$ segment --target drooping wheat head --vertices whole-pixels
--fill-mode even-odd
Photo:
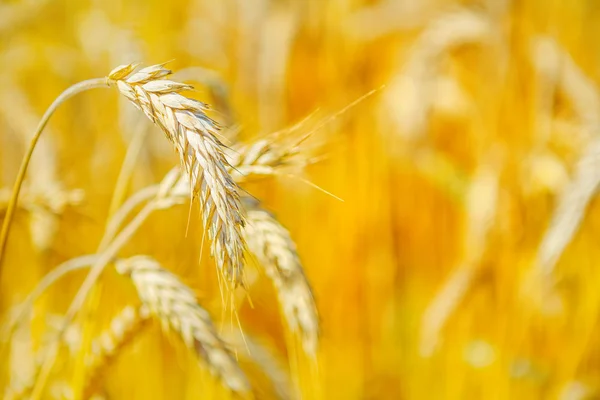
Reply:
[[[316,355],[319,331],[319,325],[318,316],[311,288],[305,275],[297,253],[296,247],[288,232],[277,220],[274,216],[251,201],[244,199],[244,203],[247,207],[247,224],[243,231],[250,251],[256,256],[257,260],[273,283],[276,289],[283,312],[291,331],[299,333],[302,339],[305,352],[312,356]]]
[[[243,275],[243,255],[245,246],[241,233],[244,223],[240,208],[238,189],[227,170],[228,163],[223,152],[224,146],[217,138],[219,126],[204,113],[208,106],[203,103],[183,96],[179,92],[193,88],[188,85],[163,79],[172,72],[159,65],[144,68],[134,73],[135,65],[126,65],[117,68],[109,74],[109,79],[115,83],[121,93],[146,114],[148,118],[162,129],[169,140],[173,143],[190,178],[193,197],[199,199],[204,223],[212,243],[212,253],[227,282],[236,286],[242,283]]]
[[[148,308],[150,312],[162,325],[164,329],[169,328],[180,336],[188,348],[193,349],[198,356],[202,358],[213,374],[222,381],[225,386],[234,392],[244,395],[250,392],[250,386],[243,372],[228,351],[224,343],[217,333],[208,312],[199,305],[193,292],[190,288],[181,282],[177,276],[165,269],[158,262],[147,256],[138,256],[118,261],[115,265],[118,272],[130,277],[144,306]]]

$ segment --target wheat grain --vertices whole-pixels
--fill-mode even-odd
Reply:
[[[305,352],[312,356],[316,355],[319,330],[319,324],[317,312],[311,288],[306,278],[296,250],[296,247],[287,230],[268,212],[249,199],[244,199],[248,209],[247,214],[247,225],[244,229],[244,234],[250,250],[256,257],[259,263],[264,269],[268,277],[272,280],[277,292],[283,313],[291,331],[300,333],[302,339]]]
[[[243,255],[245,245],[240,232],[244,224],[240,209],[238,189],[227,170],[227,161],[224,155],[222,143],[217,139],[218,129],[217,124],[205,115],[207,107],[204,103],[182,96],[179,92],[193,88],[188,85],[163,79],[172,72],[159,65],[144,68],[132,74],[135,65],[127,65],[116,68],[108,76],[123,94],[153,122],[159,126],[174,145],[191,180],[193,197],[199,198],[204,223],[212,243],[212,252],[217,264],[227,281],[236,286],[242,283],[243,275]]]
[[[213,374],[221,380],[223,384],[234,392],[242,394],[248,393],[250,389],[249,385],[243,372],[227,350],[224,343],[218,335],[208,314],[197,302],[193,291],[179,280],[176,276],[164,268],[149,256],[137,256],[124,260],[118,261],[115,266],[118,272],[129,276],[136,288],[142,302],[161,323],[164,329],[169,328],[180,336],[185,344],[204,360]]]

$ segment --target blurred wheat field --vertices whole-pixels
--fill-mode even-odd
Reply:
[[[183,94],[212,106],[206,113],[223,127],[218,135],[237,157],[246,145],[297,143],[293,160],[275,166],[275,176],[246,180],[243,162],[228,171],[240,184],[241,205],[248,213],[245,287],[223,293],[218,259],[210,257],[215,235],[204,229],[205,198],[190,204],[187,190],[159,206],[116,253],[70,322],[67,311],[90,269],[72,271],[47,289],[11,333],[11,325],[27,297],[49,271],[76,257],[99,254],[110,218],[135,194],[161,182],[180,161],[164,133],[115,88],[89,90],[61,104],[42,134],[23,184],[0,272],[0,389],[5,398],[82,399],[302,398],[307,399],[591,399],[600,397],[600,349],[598,319],[600,308],[599,242],[600,212],[595,195],[600,182],[600,93],[600,5],[593,1],[298,0],[82,1],[0,1],[0,214],[4,219],[21,159],[45,110],[61,92],[79,81],[107,76],[116,66],[139,62],[142,69],[167,61],[174,80],[195,85]],[[298,302],[309,308],[311,286],[318,312],[314,356],[310,334],[294,332],[286,304]],[[237,364],[252,390],[236,395]],[[301,269],[290,272],[259,266],[274,260]],[[232,368],[231,374],[211,365],[211,354]],[[262,235],[283,248],[270,253]],[[131,223],[144,206],[138,205],[122,224]],[[292,282],[301,286],[285,297]],[[139,270],[129,265],[145,257]]]

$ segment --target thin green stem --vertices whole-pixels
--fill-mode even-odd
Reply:
[[[84,91],[95,88],[109,87],[108,78],[97,78],[80,82],[70,87],[58,96],[46,111],[39,123],[22,162],[13,188],[11,197],[5,215],[0,236],[0,282],[1,280],[2,265],[5,257],[6,247],[11,225],[21,189],[33,152],[42,133],[49,120],[59,106],[64,102],[75,95]]]

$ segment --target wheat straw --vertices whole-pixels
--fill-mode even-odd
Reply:
[[[169,328],[180,336],[185,344],[203,359],[213,374],[221,380],[225,386],[234,392],[242,394],[248,393],[250,389],[249,385],[243,372],[227,350],[224,343],[218,335],[208,314],[197,302],[193,291],[185,285],[173,274],[162,267],[152,258],[145,256],[138,256],[118,261],[115,266],[119,273],[130,276],[142,302],[161,323],[164,329]]]
[[[464,250],[463,263],[454,270],[431,301],[424,312],[421,324],[420,354],[425,357],[431,356],[437,347],[445,325],[464,299],[481,270],[481,261],[488,244],[488,238],[497,214],[498,204],[499,176],[495,170],[500,159],[501,154],[492,153],[487,162],[492,165],[482,164],[476,173],[466,194],[466,205],[467,220],[466,233],[464,239]]]

